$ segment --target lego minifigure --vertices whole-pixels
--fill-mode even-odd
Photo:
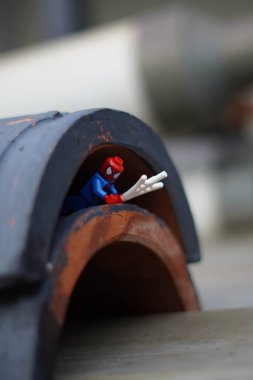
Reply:
[[[114,157],[108,157],[103,163],[101,167],[100,172],[96,172],[85,184],[78,195],[71,196],[67,196],[64,201],[61,213],[66,214],[85,208],[97,205],[103,201],[108,204],[113,204],[126,202],[126,201],[143,194],[159,189],[163,187],[163,183],[159,181],[167,177],[167,173],[164,171],[148,179],[146,175],[142,175],[135,185],[123,194],[118,194],[118,192],[114,185],[115,180],[117,179],[124,170],[123,161],[120,157],[116,156]]]

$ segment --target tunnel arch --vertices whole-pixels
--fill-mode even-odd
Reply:
[[[52,370],[57,339],[61,331],[70,300],[86,268],[96,254],[101,258],[106,246],[108,251],[134,249],[137,269],[141,265],[145,266],[144,274],[151,270],[154,279],[158,273],[165,279],[154,293],[149,281],[150,298],[130,296],[134,305],[129,305],[126,298],[123,303],[124,309],[133,312],[149,311],[174,310],[196,310],[199,306],[195,291],[187,270],[186,262],[198,261],[200,257],[198,241],[192,217],[179,176],[160,138],[144,123],[128,113],[107,109],[82,110],[70,114],[55,112],[0,120],[1,143],[0,148],[0,196],[2,200],[0,219],[0,287],[3,294],[0,317],[1,337],[4,350],[5,378],[15,378],[17,365],[20,379],[49,378]],[[121,187],[126,187],[143,168],[148,176],[166,169],[168,174],[164,189],[159,192],[164,208],[158,208],[156,199],[151,194],[139,199],[133,204],[94,207],[65,218],[59,216],[63,199],[79,177],[78,173],[84,166],[93,171],[94,163],[116,146],[129,162],[129,175]],[[15,335],[16,339],[25,343],[26,351],[11,338]],[[143,280],[136,283],[140,291],[148,284]],[[83,251],[77,251],[81,238]],[[158,300],[157,293],[162,301],[154,303],[152,299]],[[140,309],[140,298],[144,302]],[[98,277],[93,271],[93,279]],[[173,293],[176,297],[168,296]]]
[[[7,253],[4,249],[0,249],[1,266],[0,271],[0,286],[11,286],[17,282],[26,282],[35,283],[45,278],[47,259],[50,253],[50,247],[62,202],[76,175],[82,164],[89,155],[101,146],[109,144],[125,147],[137,155],[155,172],[166,170],[168,174],[165,184],[165,191],[171,202],[185,255],[188,262],[198,261],[200,257],[198,241],[190,209],[178,174],[159,137],[141,121],[133,116],[123,112],[107,109],[95,109],[75,112],[71,114],[50,113],[42,115],[3,120],[0,124],[0,129],[6,131],[4,135],[6,144],[1,156],[0,175],[0,197],[5,200],[0,215],[0,246],[9,248]],[[13,140],[9,142],[9,128],[14,128],[15,132]]]

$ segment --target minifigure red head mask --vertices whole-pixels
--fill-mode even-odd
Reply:
[[[123,164],[123,160],[119,157],[115,156],[116,157],[108,157],[103,163],[101,167],[101,173],[104,178],[110,181],[115,181],[124,170]]]

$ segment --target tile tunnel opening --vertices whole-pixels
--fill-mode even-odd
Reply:
[[[85,159],[74,178],[68,192],[69,195],[77,194],[88,179],[96,172],[100,170],[100,166],[107,157],[112,156],[120,156],[124,162],[124,171],[118,179],[116,180],[115,185],[119,193],[122,193],[127,190],[137,182],[141,175],[145,174],[149,177],[157,174],[145,160],[129,149],[125,147],[113,144],[105,144],[94,149]],[[172,203],[168,195],[164,189],[163,189],[149,193],[133,199],[128,202],[136,205],[147,210],[163,219],[172,231],[179,244],[182,246],[178,225]]]

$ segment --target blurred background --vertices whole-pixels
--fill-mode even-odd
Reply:
[[[253,248],[253,78],[253,4],[251,0],[190,0],[186,1],[146,0],[125,1],[121,0],[14,0],[5,1],[0,0],[0,49],[1,117],[38,113],[54,110],[69,112],[85,108],[108,107],[128,111],[144,120],[161,135],[181,175],[195,219],[201,242],[204,260],[191,268],[203,305],[205,309],[246,306],[253,306],[252,284]]]

